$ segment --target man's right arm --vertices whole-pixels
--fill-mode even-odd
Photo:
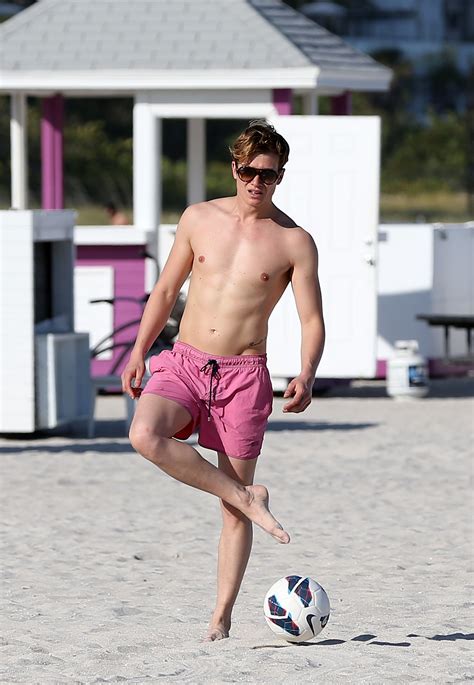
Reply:
[[[190,235],[195,209],[191,206],[183,214],[178,226],[174,243],[168,258],[158,280],[151,293],[143,313],[135,344],[128,363],[122,375],[122,381],[123,391],[128,393],[132,397],[138,396],[139,392],[135,392],[131,384],[132,379],[135,378],[135,388],[139,388],[144,372],[144,358],[146,353],[165,326],[178,296],[179,291],[192,269],[193,255],[191,244]]]

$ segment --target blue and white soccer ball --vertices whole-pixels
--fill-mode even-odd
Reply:
[[[330,612],[330,605],[328,596],[321,585],[307,576],[289,575],[279,580],[271,586],[265,597],[264,604],[264,614],[268,625],[275,634],[289,642],[301,642],[310,640],[317,636],[328,623]]]

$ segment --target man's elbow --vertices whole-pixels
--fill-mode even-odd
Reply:
[[[319,313],[308,317],[307,319],[302,322],[303,328],[307,328],[318,333],[320,335],[325,336],[325,323],[323,317]]]
[[[162,283],[158,282],[154,289],[154,296],[158,299],[164,303],[168,305],[174,305],[178,295],[179,290],[178,287],[173,286],[170,284]]]

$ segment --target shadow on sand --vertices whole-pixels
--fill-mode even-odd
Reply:
[[[91,453],[116,454],[134,454],[135,452],[128,439],[124,419],[118,420],[99,420],[95,422],[94,438],[87,438],[83,432],[64,431],[59,429],[55,431],[39,431],[32,434],[6,434],[0,435],[4,442],[0,446],[0,454],[20,454],[24,452],[43,452],[51,454],[65,452],[77,454]],[[192,445],[197,445],[196,435],[192,435],[186,442]]]
[[[278,644],[256,645],[251,649],[272,649],[302,647],[311,647],[332,646],[344,644],[348,642],[362,642],[371,645],[398,647],[407,647],[411,646],[411,642],[393,642],[374,639],[378,636],[371,634],[361,634],[348,640],[338,639],[332,639],[294,643]],[[442,635],[426,636],[415,634],[408,634],[407,638],[424,638],[429,640],[440,641],[474,640],[474,633],[451,633],[453,634]]]
[[[337,430],[345,431],[350,430],[356,430],[365,429],[377,426],[377,423],[339,423],[325,422],[303,421],[294,421],[290,420],[286,421],[272,421],[270,420],[265,431],[314,431]]]
[[[331,398],[357,398],[370,399],[383,398],[388,399],[385,381],[379,380],[374,381],[358,381],[348,384],[337,384],[324,390],[324,397]],[[462,377],[440,378],[432,378],[429,382],[429,391],[426,399],[432,399],[441,398],[445,399],[454,398],[469,398],[474,397],[474,377],[464,376]],[[314,394],[318,395],[318,391]]]
[[[30,442],[26,445],[4,445],[0,446],[0,454],[17,454],[37,452],[53,454],[66,453],[82,454],[91,453],[114,454],[118,456],[125,454],[134,454],[135,450],[127,443],[112,441],[105,443],[99,443],[95,441],[88,441],[84,440],[84,442],[72,443],[62,443],[58,444],[46,443],[33,444]]]

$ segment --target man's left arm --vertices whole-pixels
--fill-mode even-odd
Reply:
[[[316,372],[324,348],[325,332],[322,308],[322,301],[318,275],[318,252],[313,239],[310,234],[305,231],[300,231],[296,237],[294,249],[293,266],[291,282],[301,326],[301,373],[290,382],[284,394],[284,398],[291,398],[283,407],[283,412],[293,412],[298,413],[303,411],[311,404],[313,386]]]

